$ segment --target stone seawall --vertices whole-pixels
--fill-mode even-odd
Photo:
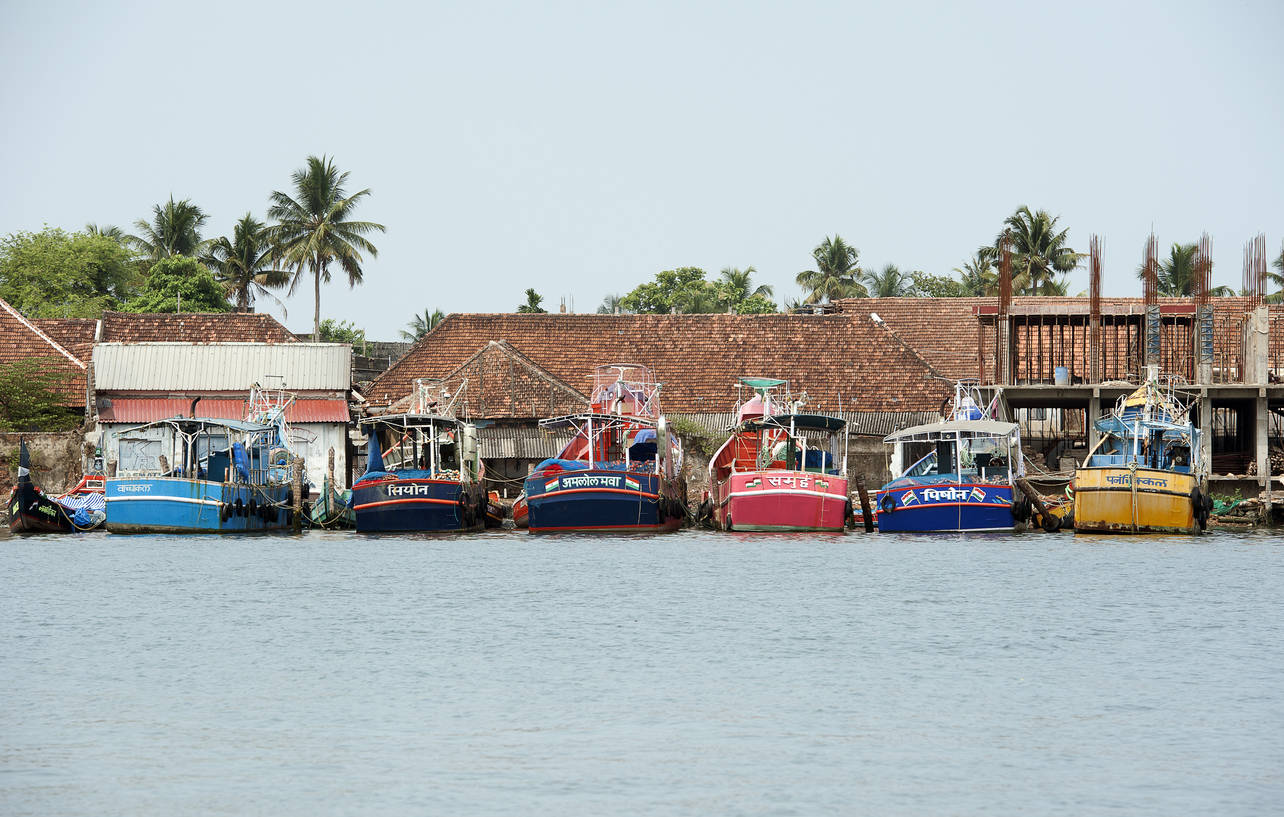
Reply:
[[[76,485],[83,475],[83,452],[84,434],[79,429],[66,432],[52,433],[0,433],[0,494],[7,496],[16,480],[19,457],[19,438],[26,441],[31,458],[32,478],[41,489],[52,494],[60,493]]]

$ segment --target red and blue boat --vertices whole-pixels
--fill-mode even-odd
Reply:
[[[540,427],[553,432],[570,432],[571,440],[557,456],[539,463],[525,481],[525,490],[514,506],[514,520],[520,525],[523,519],[531,532],[662,532],[678,529],[686,518],[685,483],[682,477],[683,452],[679,441],[669,433],[659,403],[660,388],[645,365],[615,364],[596,368],[588,412],[544,419]]]
[[[846,472],[846,422],[840,417],[799,411],[806,397],[791,398],[787,381],[765,378],[743,378],[737,386],[750,388],[752,397],[736,405],[737,425],[730,429],[730,436],[709,462],[709,491],[702,514],[721,530],[745,531],[843,531],[852,515]]]
[[[877,522],[880,532],[1012,531],[1017,523],[1013,514],[1014,480],[1024,474],[1019,426],[992,418],[998,402],[997,395],[986,410],[980,409],[980,396],[974,387],[959,383],[948,417],[938,422],[908,428],[887,436],[883,441],[892,447],[892,480],[876,492]]]
[[[430,396],[436,391],[420,384],[412,412],[376,416],[363,419],[358,423],[368,438],[367,470],[352,488],[351,503],[357,532],[458,532],[481,529],[486,522],[487,498],[483,488],[483,470],[475,425],[455,416],[454,407],[464,393],[462,388],[443,403]]]

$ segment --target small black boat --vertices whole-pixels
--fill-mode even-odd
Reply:
[[[55,499],[48,496],[30,478],[30,456],[24,440],[20,441],[20,455],[17,481],[8,500],[9,527],[12,533],[35,533],[39,532],[66,533],[89,530],[100,526],[105,519],[101,478],[97,482],[97,491],[92,484],[93,478],[86,478],[71,492]]]

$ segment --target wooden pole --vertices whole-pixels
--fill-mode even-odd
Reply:
[[[865,532],[873,532],[874,528],[874,520],[863,474],[859,473],[855,475],[855,481],[857,492],[861,502],[863,521]]]
[[[302,485],[303,463],[302,458],[296,458],[293,463],[292,484],[293,512],[292,516],[294,533],[300,533],[302,528]]]
[[[1051,517],[1039,494],[1029,483],[1026,478],[1020,477],[1015,480],[1016,486],[1028,497],[1035,508],[1038,512],[1040,518],[1045,526]]]

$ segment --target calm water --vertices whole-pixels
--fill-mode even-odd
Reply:
[[[447,539],[381,538],[318,532],[298,538],[50,537],[0,540],[0,813],[14,815],[610,814],[1264,814],[1284,811],[1284,535],[1217,534],[1199,538],[764,536],[688,532],[655,538],[543,538],[501,533]]]

